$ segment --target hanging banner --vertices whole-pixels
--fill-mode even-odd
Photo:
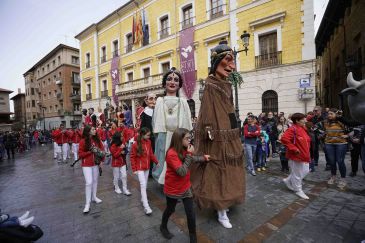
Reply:
[[[119,64],[119,56],[114,56],[111,63],[111,69],[112,85],[112,99],[114,102],[115,106],[117,106],[119,102],[118,103],[118,98],[116,92],[116,87],[119,83],[119,68],[118,70]]]
[[[184,81],[183,85],[183,89],[188,99],[192,98],[195,88],[196,81],[194,55],[194,44],[193,46],[194,38],[194,27],[190,27],[181,31],[180,34],[179,46],[180,52],[180,68]]]

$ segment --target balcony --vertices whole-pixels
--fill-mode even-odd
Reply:
[[[86,100],[91,100],[92,98],[92,94],[90,93],[91,94],[86,94]]]
[[[129,43],[126,47],[126,53],[127,53],[131,52],[133,47],[133,43]]]
[[[86,68],[90,68],[90,61],[88,62],[86,62],[85,65]]]
[[[153,75],[148,77],[137,79],[130,81],[128,81],[124,83],[118,84],[117,88],[116,93],[121,92],[126,92],[134,90],[143,89],[150,89],[154,87],[162,87],[161,81],[163,76],[163,72],[159,74]]]
[[[57,79],[56,81],[56,85],[62,85],[63,81],[61,79]]]
[[[104,55],[100,58],[100,60],[101,58],[100,63],[105,63],[106,61],[106,55]]]
[[[258,68],[262,68],[266,67],[279,65],[282,64],[282,53],[280,50],[279,52],[275,52],[261,55],[255,57],[255,65],[256,69]]]
[[[119,56],[119,50],[116,50],[112,52],[112,56],[115,57]]]
[[[210,19],[213,19],[223,16],[223,8],[225,5],[226,4],[221,4],[221,5],[211,8],[213,9],[208,10],[210,13]]]
[[[81,98],[80,94],[72,94],[71,93],[70,98],[72,102],[81,102]]]
[[[181,23],[182,29],[186,29],[193,26],[193,19],[196,17],[189,17],[191,18],[184,19]]]
[[[56,96],[58,100],[63,100],[63,94],[64,93],[58,92]]]
[[[81,111],[77,110],[78,111],[73,111],[73,115],[81,115],[82,114]]]
[[[101,97],[103,98],[104,97],[108,97],[108,90],[103,90],[105,91],[101,91]]]
[[[160,39],[163,39],[169,36],[169,30],[168,32],[169,28],[170,27],[163,29],[159,32]]]

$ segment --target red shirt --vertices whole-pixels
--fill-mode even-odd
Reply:
[[[63,144],[68,143],[68,140],[69,132],[66,130],[65,129],[63,133],[61,129],[58,129],[53,132],[54,139],[57,144]]]
[[[106,130],[103,128],[97,128],[97,130],[96,130],[99,137],[102,141],[105,141],[107,138],[106,134]]]
[[[294,124],[289,128],[288,128],[282,136],[281,139],[281,143],[287,147],[286,157],[291,160],[298,162],[310,163],[310,144],[311,140],[307,133],[306,129],[304,127]]]
[[[142,144],[142,148],[143,152],[142,155],[138,155],[137,152],[138,145],[137,141],[134,142],[132,146],[130,157],[131,163],[131,165],[133,172],[143,170],[149,170],[150,168],[150,161],[155,162],[153,163],[158,164],[158,161],[152,150],[151,141],[148,139],[143,139],[141,140]]]
[[[114,167],[121,167],[125,165],[126,164],[123,158],[122,154],[123,148],[120,148],[122,147],[115,145],[117,144],[112,144],[111,148],[110,146],[110,150],[112,157],[112,161],[111,166]]]
[[[78,129],[77,129],[73,132],[72,141],[73,143],[78,144],[80,142],[82,135],[80,130]]]
[[[90,148],[87,148],[85,143],[85,139],[80,140],[79,149],[78,153],[81,160],[82,158],[82,167],[88,167],[95,166],[95,162],[94,153],[90,151]],[[99,145],[95,140],[91,139],[91,144],[95,146],[99,147],[100,150],[104,151],[104,148],[102,143],[100,141]]]
[[[181,167],[183,163],[178,156],[177,152],[173,149],[169,149],[166,155],[166,162],[167,168],[165,177],[164,192],[165,194],[170,195],[180,195],[187,191],[191,186],[190,179],[190,172],[189,170],[185,176],[179,176],[176,172],[177,169]],[[186,150],[183,155],[185,157],[188,153]]]

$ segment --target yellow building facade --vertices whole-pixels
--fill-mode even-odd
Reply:
[[[180,68],[179,35],[183,29],[194,26],[194,49],[196,80],[207,78],[210,65],[210,50],[223,39],[227,40],[230,46],[238,51],[243,49],[240,37],[245,30],[250,34],[248,51],[237,53],[237,68],[245,82],[238,90],[240,114],[250,111],[257,113],[264,111],[304,112],[303,100],[298,96],[299,79],[311,77],[314,70],[315,51],[314,47],[313,6],[312,0],[148,0],[130,1],[97,23],[91,25],[75,37],[80,41],[81,75],[81,95],[83,108],[104,109],[106,102],[112,102],[112,88],[111,65],[113,57],[119,56],[119,82],[116,89],[119,104],[126,103],[135,109],[136,101],[140,101],[149,92],[154,92],[160,96],[163,92],[161,85],[163,72],[172,67]],[[132,44],[131,36],[134,16],[144,13],[145,23],[148,27],[149,39],[143,43]],[[196,88],[190,103],[192,111],[197,115],[199,108],[199,82],[196,82]],[[304,100],[305,105],[314,105],[314,99]],[[313,81],[309,88],[315,87]]]

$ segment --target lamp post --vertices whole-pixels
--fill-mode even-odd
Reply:
[[[242,42],[244,49],[240,50],[236,50],[235,46],[233,52],[234,56],[234,61],[236,69],[237,72],[237,54],[241,52],[245,51],[247,57],[247,54],[249,43],[250,34],[245,30],[241,36],[240,35],[240,40],[241,38]],[[234,86],[235,92],[235,112],[237,119],[238,128],[241,128],[241,121],[239,116],[239,112],[238,95],[238,86],[237,88],[238,83],[236,81]]]

